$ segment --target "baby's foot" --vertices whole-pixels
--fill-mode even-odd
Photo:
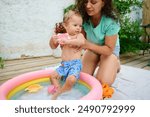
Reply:
[[[51,98],[51,100],[56,100],[59,95],[59,92],[57,92],[53,94]]]
[[[52,86],[51,84],[48,88],[48,93],[53,94],[59,89],[55,86],[53,84]]]

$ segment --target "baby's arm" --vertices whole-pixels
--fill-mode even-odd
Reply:
[[[51,38],[49,42],[49,44],[52,49],[56,49],[58,47],[59,43],[58,44],[58,39],[57,35],[54,34]]]

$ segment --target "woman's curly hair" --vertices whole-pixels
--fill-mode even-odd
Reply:
[[[116,11],[113,6],[113,1],[111,0],[102,0],[104,3],[104,7],[102,9],[102,15],[106,15],[104,16],[109,17],[115,20],[117,20],[117,15],[118,15]],[[85,6],[86,8],[85,4],[89,1],[87,0],[76,0],[75,4],[76,8],[77,9],[78,9],[82,16],[84,21],[87,22],[89,20],[90,16],[87,14],[86,10]]]

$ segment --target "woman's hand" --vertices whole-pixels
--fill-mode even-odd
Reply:
[[[89,49],[89,47],[88,47],[90,42],[86,40],[84,40],[84,44],[83,45],[76,48],[75,52],[81,51],[83,49]]]
[[[82,45],[82,48],[85,49],[89,49],[90,44],[89,46],[90,42],[87,40],[86,39],[84,45]]]

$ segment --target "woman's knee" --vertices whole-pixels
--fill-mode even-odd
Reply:
[[[87,73],[91,75],[93,75],[95,69],[98,63],[99,59],[99,55],[96,54],[91,51],[87,50],[86,51],[83,56],[82,61],[83,66],[82,71],[83,72]]]
[[[100,65],[99,65],[101,69],[107,70],[107,71],[111,73],[112,72],[117,72],[117,71],[120,67],[120,63],[118,58],[114,55],[113,54],[110,56],[101,56],[100,61]]]
[[[108,78],[101,75],[100,74],[97,78],[100,82],[102,84],[108,84],[110,87],[112,85],[115,79],[113,76],[112,78],[110,77]]]
[[[120,65],[119,66],[119,61],[117,57],[114,55],[110,55],[112,56],[103,56],[101,57],[100,66],[99,68],[96,76],[99,81],[103,84],[105,83],[111,85],[112,85],[115,79],[116,79],[117,71],[118,70]]]

